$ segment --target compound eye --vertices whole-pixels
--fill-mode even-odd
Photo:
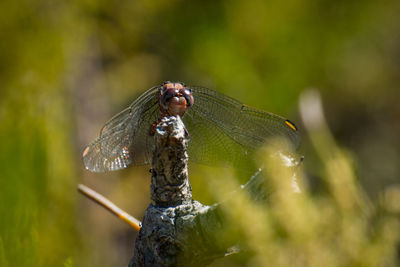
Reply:
[[[186,101],[188,107],[192,106],[194,101],[192,94],[192,90],[188,88],[183,91],[183,94],[182,94]]]
[[[171,99],[173,96],[170,94],[164,94],[162,99],[163,101],[163,103],[168,103]]]

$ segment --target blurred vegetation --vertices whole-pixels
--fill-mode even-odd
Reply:
[[[80,149],[97,135],[102,124],[146,89],[165,80],[175,80],[219,90],[247,104],[289,117],[304,129],[297,118],[297,101],[304,88],[315,87],[320,90],[326,109],[327,120],[334,137],[346,153],[330,144],[311,145],[309,136],[305,131],[300,153],[305,155],[305,175],[310,187],[303,196],[277,198],[272,207],[255,207],[240,223],[247,231],[247,243],[254,253],[249,262],[257,265],[265,260],[274,265],[297,265],[292,260],[301,258],[301,265],[315,264],[319,259],[329,265],[392,266],[396,263],[395,244],[398,233],[398,191],[400,172],[400,106],[396,103],[400,96],[400,34],[400,2],[395,0],[375,1],[195,1],[98,1],[2,0],[0,4],[0,210],[0,266],[122,266],[127,264],[133,251],[135,232],[76,193],[76,183],[85,183],[103,194],[140,219],[149,201],[149,175],[146,166],[109,174],[92,174],[84,171],[80,158]],[[193,165],[191,177],[195,198],[209,204],[217,198],[207,186],[216,174]],[[346,184],[338,188],[356,188],[336,194],[336,182]],[[281,196],[279,182],[272,179],[271,184]],[[342,194],[346,194],[350,207],[343,205]],[[248,225],[253,218],[264,224],[255,224]],[[292,220],[299,228],[287,225]],[[320,153],[333,148],[333,153]]]
[[[267,202],[256,201],[243,191],[238,191],[234,198],[222,198],[239,186],[233,177],[225,174],[222,179],[214,179],[210,185],[216,197],[225,202],[222,205],[228,224],[225,231],[217,240],[240,240],[241,253],[231,255],[215,262],[214,266],[377,266],[398,266],[400,263],[397,250],[400,239],[400,187],[389,187],[375,204],[370,199],[359,186],[350,160],[345,150],[337,147],[328,132],[325,125],[320,125],[309,134],[318,155],[322,159],[324,172],[323,180],[326,189],[325,193],[314,194],[310,192],[304,171],[300,168],[285,168],[275,151],[267,147],[261,158],[267,167],[263,172],[267,176],[265,190],[270,195]],[[301,189],[301,193],[293,191],[293,176]]]

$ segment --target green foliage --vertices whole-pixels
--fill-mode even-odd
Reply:
[[[72,258],[71,259],[70,257],[66,259],[64,263],[64,267],[73,267],[74,265]]]

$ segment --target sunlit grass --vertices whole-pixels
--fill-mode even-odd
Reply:
[[[268,177],[266,182],[269,189],[274,191],[266,203],[254,202],[246,192],[238,192],[234,198],[225,199],[228,192],[235,190],[238,186],[233,178],[224,174],[225,178],[212,180],[212,187],[216,197],[220,197],[220,201],[225,201],[223,207],[229,222],[227,233],[230,239],[237,238],[245,252],[250,252],[251,256],[245,261],[251,266],[397,266],[396,246],[399,241],[400,220],[398,216],[400,211],[398,203],[400,192],[398,188],[389,188],[379,202],[372,204],[359,186],[349,161],[338,147],[323,147],[337,152],[323,162],[326,172],[327,192],[316,195],[311,194],[307,188],[303,170],[296,170],[298,182],[303,185],[301,193],[294,193],[291,186],[293,171],[282,166],[281,162],[266,154],[264,159],[267,166],[265,170]],[[227,267],[233,262],[228,261]],[[233,263],[238,259],[234,258]]]

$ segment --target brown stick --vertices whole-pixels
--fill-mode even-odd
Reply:
[[[98,204],[102,206],[122,220],[129,224],[131,226],[137,231],[139,231],[141,227],[141,222],[118,207],[113,203],[109,200],[100,194],[86,186],[79,183],[78,187],[78,191],[84,195]]]

